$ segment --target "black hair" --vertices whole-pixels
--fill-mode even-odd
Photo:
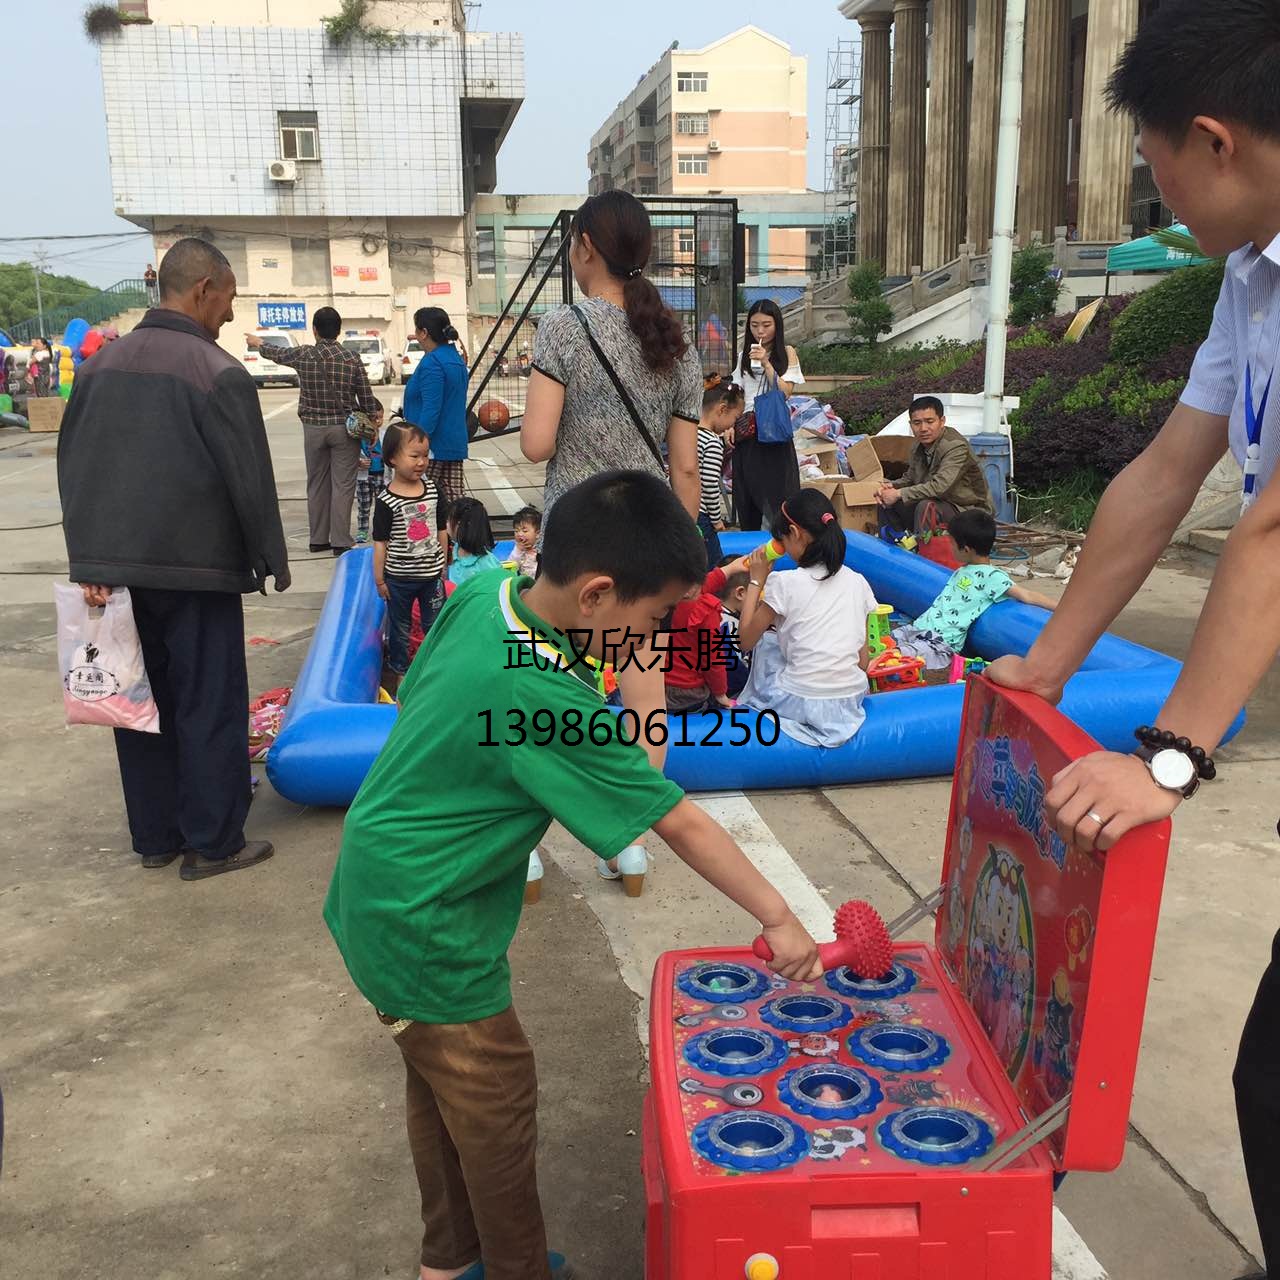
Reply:
[[[1167,0],[1145,20],[1121,56],[1107,86],[1106,95],[1111,108],[1134,115],[1141,127],[1152,129],[1180,144],[1196,116],[1202,115],[1233,123],[1272,140],[1280,138],[1280,7],[1272,0]]]
[[[941,400],[935,396],[928,395],[919,397],[912,401],[908,410],[908,418],[915,414],[930,411],[935,412],[939,418],[945,418],[945,409]]]
[[[216,279],[233,270],[225,255],[208,241],[193,236],[177,240],[165,254],[159,267],[158,281],[161,298],[175,299],[184,296],[202,279]]]
[[[542,522],[541,512],[533,506],[525,506],[516,512],[512,517],[513,527],[526,523],[531,523],[535,528],[540,530]]]
[[[465,496],[457,499],[448,506],[445,518],[446,525],[454,526],[453,536],[459,548],[465,553],[471,555],[480,555],[493,550],[495,543],[487,511],[482,503],[474,497]]]
[[[750,347],[755,343],[751,336],[750,321],[753,316],[762,313],[772,317],[776,326],[769,355],[769,362],[776,375],[781,379],[790,365],[786,347],[783,315],[776,302],[768,298],[762,298],[751,304],[745,319],[740,372],[744,377],[751,373]]]
[[[737,588],[748,585],[751,576],[747,570],[740,569],[732,573],[725,573],[725,585],[718,594],[721,600],[728,598]],[[725,569],[728,565],[740,562],[741,556],[723,556],[718,563],[718,567]]]
[[[374,403],[376,407],[376,412],[385,414],[385,406],[381,400],[374,396]]]
[[[439,345],[455,342],[459,340],[459,333],[451,323],[448,313],[439,307],[424,307],[417,310],[413,316],[415,328],[425,331],[432,341]]]
[[[706,576],[706,550],[700,532],[666,482],[646,471],[604,471],[575,486],[557,501],[547,519],[541,555],[541,576],[562,587],[583,574],[599,573],[612,578],[619,600],[629,602],[656,595],[673,584],[700,585]]]
[[[969,509],[959,513],[948,522],[948,531],[957,547],[964,548],[984,557],[991,555],[997,536],[997,523],[992,515],[980,509]]]
[[[665,305],[655,285],[642,274],[652,249],[652,230],[649,215],[642,202],[623,190],[615,189],[587,198],[571,219],[571,236],[580,239],[585,233],[611,275],[622,281],[624,304],[629,326],[639,342],[646,366],[657,373],[671,370],[688,348],[681,323]]]
[[[313,318],[313,328],[318,337],[327,340],[333,340],[337,338],[341,330],[342,320],[338,311],[334,307],[326,306],[315,311]]]
[[[745,403],[745,394],[742,387],[727,377],[722,377],[705,387],[702,404],[703,411],[710,411],[722,403],[733,405]]]
[[[411,441],[426,442],[428,438],[425,432],[415,425],[403,422],[387,425],[382,440],[382,454],[385,465],[394,466],[394,460],[398,453]]]
[[[839,523],[832,503],[819,489],[803,488],[798,495],[787,498],[771,521],[770,530],[773,536],[779,540],[788,535],[790,526],[794,525],[809,534],[812,540],[799,561],[800,568],[821,564],[826,568],[828,578],[836,574],[844,562],[847,546],[846,534]]]

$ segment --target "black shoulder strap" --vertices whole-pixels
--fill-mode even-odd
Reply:
[[[600,364],[611,380],[618,395],[628,412],[645,443],[660,466],[665,468],[665,462],[658,447],[636,408],[632,400],[606,356],[591,332],[586,320],[579,307],[575,304],[570,308],[581,326]]]

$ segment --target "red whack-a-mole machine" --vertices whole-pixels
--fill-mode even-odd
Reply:
[[[1122,1159],[1169,839],[1168,822],[1133,831],[1104,856],[1069,847],[1045,821],[1044,797],[1055,773],[1097,745],[1052,707],[980,679],[969,681],[940,886],[930,898],[888,926],[894,936],[936,910],[934,944],[892,943],[888,971],[868,978],[828,951],[823,980],[797,984],[780,979],[747,947],[666,953],[655,970],[651,1007],[651,1085],[644,1112],[643,1168],[648,1202],[645,1280],[1050,1280],[1054,1176],[1069,1170],[1110,1171]],[[884,957],[863,967],[884,970]]]

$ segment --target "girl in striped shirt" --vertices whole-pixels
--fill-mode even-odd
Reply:
[[[423,632],[428,631],[437,611],[437,599],[445,563],[444,532],[440,518],[441,503],[434,484],[425,477],[429,448],[427,436],[420,428],[406,423],[387,426],[382,444],[384,465],[394,471],[394,478],[375,498],[372,526],[375,584],[388,609],[388,666],[391,683],[397,685],[409,666],[408,649],[414,602],[418,603]]]
[[[724,435],[731,430],[742,412],[745,401],[742,388],[726,377],[712,375],[705,386],[700,420],[697,432],[697,448],[701,489],[701,500],[697,523],[707,548],[708,570],[717,566],[722,558],[718,534],[726,528],[722,489],[722,477],[724,462]]]

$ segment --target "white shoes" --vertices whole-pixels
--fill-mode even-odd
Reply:
[[[537,903],[540,899],[542,881],[544,873],[544,867],[537,848],[529,856],[528,870],[524,899],[526,905]]]
[[[607,860],[601,858],[597,858],[597,867],[599,875],[606,880],[622,880],[627,897],[638,897],[642,895],[645,875],[648,869],[648,854],[642,845],[631,845],[620,852],[616,859],[617,870],[611,869]]]

